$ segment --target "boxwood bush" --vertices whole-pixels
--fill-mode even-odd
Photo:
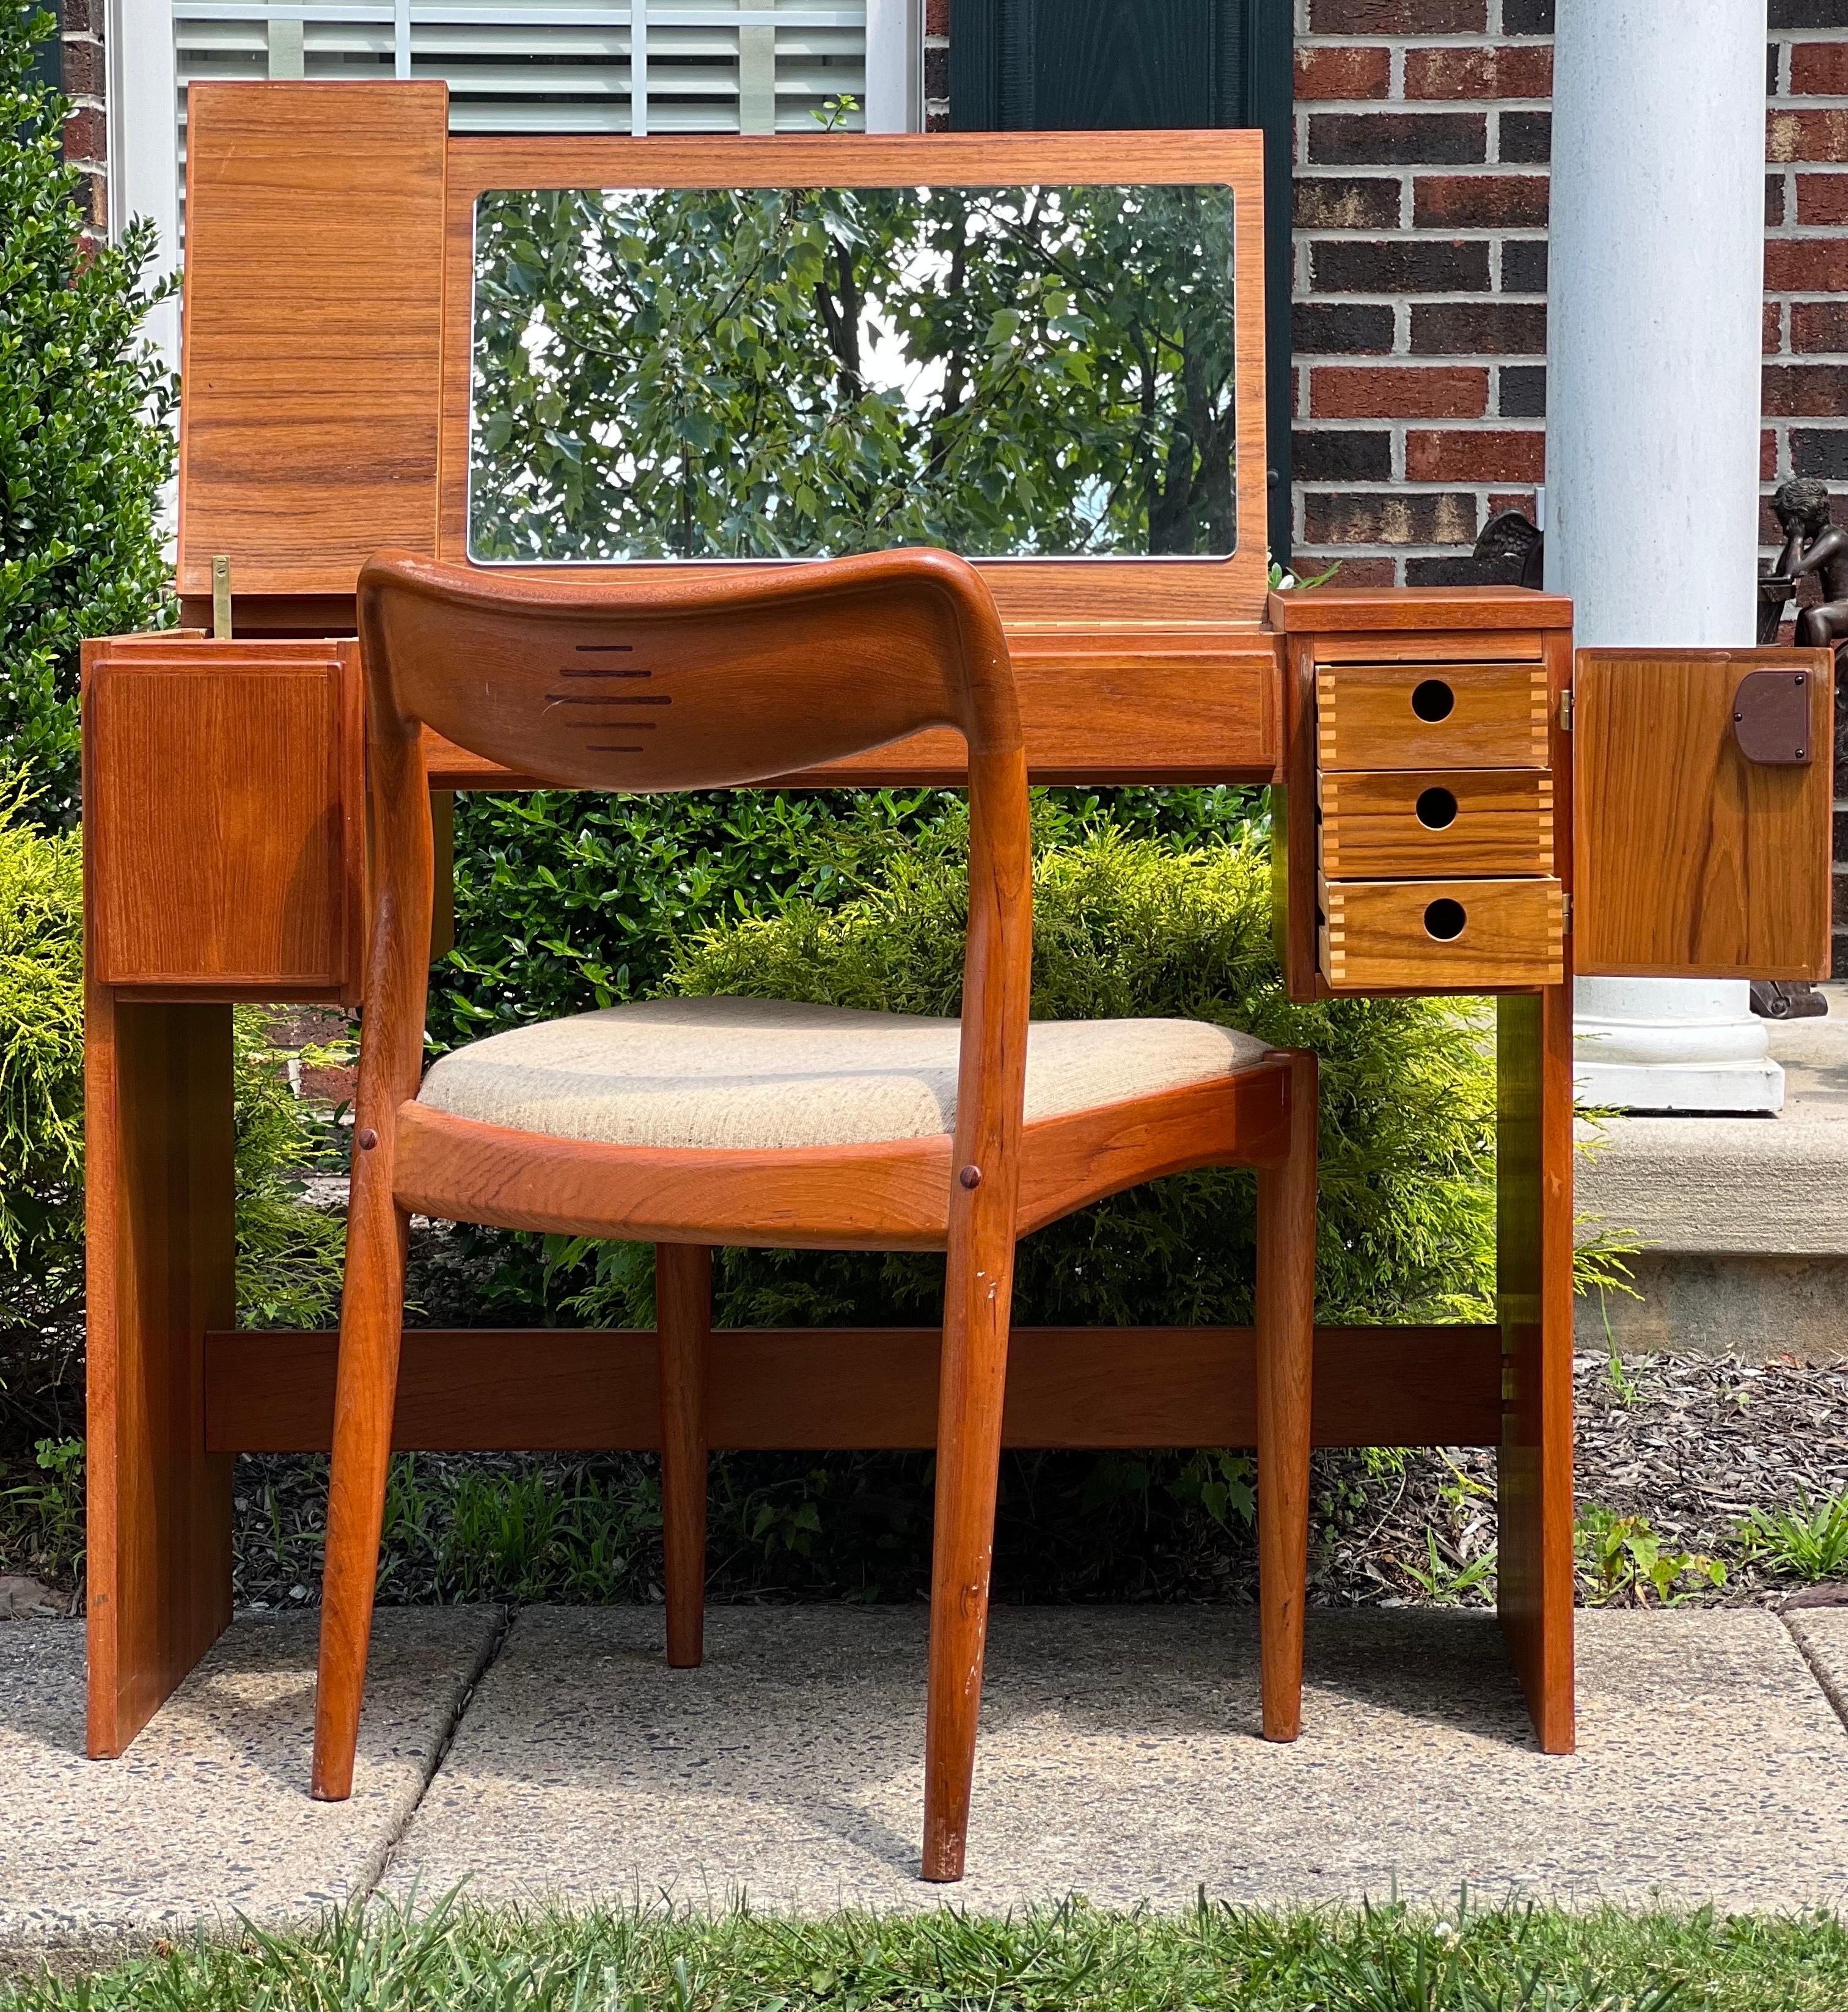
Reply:
[[[157,626],[168,618],[168,571],[159,523],[162,491],[173,470],[175,380],[141,332],[147,308],[168,290],[142,284],[155,244],[152,225],[137,219],[115,244],[85,244],[76,203],[79,177],[64,160],[61,137],[67,102],[32,78],[34,48],[55,30],[52,15],[13,3],[0,7],[0,737],[12,766],[30,768],[37,783],[29,814],[44,822],[70,824],[77,815],[77,678],[80,640]]]

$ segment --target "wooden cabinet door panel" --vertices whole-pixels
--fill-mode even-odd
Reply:
[[[1576,781],[1574,965],[1579,975],[1815,980],[1828,973],[1833,683],[1832,656],[1826,650],[1582,650],[1577,654],[1575,710]],[[1804,761],[1775,766],[1746,759],[1734,736],[1736,702],[1743,680],[1760,669],[1785,670],[1807,681],[1810,723]]]
[[[177,642],[147,646],[91,645],[84,700],[87,866],[95,970],[103,983],[121,986],[273,997],[354,996],[359,967],[362,722],[356,645]]]

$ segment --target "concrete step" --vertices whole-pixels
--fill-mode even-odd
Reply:
[[[1580,1300],[1576,1326],[1582,1346],[1603,1346],[1607,1336],[1627,1352],[1670,1348],[1764,1358],[1789,1353],[1813,1361],[1848,1357],[1848,983],[1823,987],[1831,1002],[1828,1018],[1768,1024],[1771,1052],[1786,1069],[1786,1105],[1777,1116],[1620,1116],[1597,1128],[1581,1124],[1577,1188],[1581,1240],[1605,1232],[1634,1239],[1645,1250],[1633,1268],[1642,1299]]]

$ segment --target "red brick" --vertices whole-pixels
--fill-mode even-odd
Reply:
[[[73,161],[104,161],[107,156],[106,124],[103,111],[95,107],[82,107],[73,112],[65,122],[64,141],[66,158]]]
[[[1315,369],[1311,373],[1311,412],[1317,418],[1419,419],[1481,417],[1486,413],[1489,375],[1486,369],[1469,367],[1372,366],[1336,366]]]
[[[1800,174],[1796,177],[1796,223],[1809,226],[1837,226],[1848,223],[1848,174]]]
[[[109,227],[108,184],[105,173],[95,168],[87,167],[80,171],[77,208],[85,227],[80,234],[88,251],[100,250],[106,241]]]
[[[1487,0],[1311,0],[1310,27],[1313,34],[1337,35],[1379,34],[1393,35],[1480,34],[1486,32]]]
[[[1407,54],[1404,95],[1407,100],[1455,99],[1541,99],[1550,98],[1552,86],[1552,52],[1550,47],[1528,45],[1480,48],[1443,47],[1410,50]]]
[[[1768,229],[1782,226],[1786,221],[1786,177],[1778,172],[1767,174],[1765,183],[1764,223]]]
[[[1795,112],[1774,109],[1768,117],[1767,159],[1772,162],[1848,161],[1848,109]]]
[[[1406,440],[1406,477],[1411,481],[1488,482],[1514,483],[1543,480],[1545,433],[1537,429],[1518,431],[1410,431]]]
[[[1308,120],[1309,159],[1318,164],[1371,167],[1402,164],[1469,164],[1486,161],[1488,154],[1486,116],[1480,112],[1315,112]]]
[[[1293,562],[1299,578],[1315,578],[1328,571],[1331,562],[1338,567],[1333,579],[1327,583],[1346,587],[1376,587],[1396,586],[1397,562],[1391,558],[1374,557],[1339,558],[1335,555],[1299,554]]]
[[[1801,301],[1791,304],[1792,350],[1799,354],[1848,353],[1848,299],[1819,301]]]
[[[1535,496],[1532,490],[1509,492],[1492,492],[1488,499],[1488,512],[1491,516],[1509,511],[1517,511],[1532,519],[1535,513]]]
[[[1294,97],[1299,101],[1344,101],[1386,98],[1390,94],[1391,52],[1384,47],[1333,46],[1298,48],[1295,59]]]
[[[102,99],[105,91],[103,50],[99,42],[87,40],[68,40],[62,45],[61,83],[66,95],[74,98]]]
[[[1848,238],[1769,239],[1765,244],[1765,285],[1768,291],[1782,293],[1818,293],[1848,291]]]
[[[1800,44],[1791,50],[1791,95],[1848,96],[1848,43]]]
[[[1420,227],[1449,228],[1543,227],[1549,219],[1550,177],[1543,174],[1522,175],[1422,176],[1415,179],[1414,223]]]
[[[1762,482],[1775,482],[1778,471],[1778,436],[1775,431],[1767,429],[1761,433],[1760,478]]]
[[[924,93],[927,101],[947,100],[950,91],[949,52],[947,48],[926,48],[924,60]]]
[[[1339,238],[1316,241],[1311,252],[1311,287],[1315,294],[1398,294],[1409,293],[1486,292],[1489,274],[1488,241],[1479,239],[1440,239],[1433,237]]]
[[[1547,352],[1547,304],[1486,301],[1414,304],[1411,317],[1411,351],[1415,355],[1455,355],[1479,354],[1498,357],[1544,356]]]
[[[1394,545],[1454,545],[1473,544],[1479,529],[1476,498],[1471,494],[1361,492],[1350,489],[1332,493],[1310,492],[1304,496],[1304,527],[1307,542],[1319,546],[1364,544]]]
[[[928,36],[947,37],[950,32],[951,0],[926,0],[926,32]]]
[[[1768,416],[1813,417],[1848,412],[1848,364],[1801,365],[1774,365],[1765,369],[1762,411]]]
[[[1397,230],[1400,219],[1401,188],[1395,178],[1298,176],[1293,181],[1293,222],[1297,229],[1350,230]]]
[[[1782,303],[1768,301],[1764,304],[1762,320],[1761,351],[1765,355],[1775,355],[1783,349],[1783,306]]]

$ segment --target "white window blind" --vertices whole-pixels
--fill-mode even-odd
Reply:
[[[844,94],[865,103],[868,1],[817,5],[817,0],[171,0],[182,148],[186,87],[193,81],[222,78],[441,79],[449,85],[454,131],[531,133],[812,132],[828,99]],[[863,111],[842,123],[862,125]]]

